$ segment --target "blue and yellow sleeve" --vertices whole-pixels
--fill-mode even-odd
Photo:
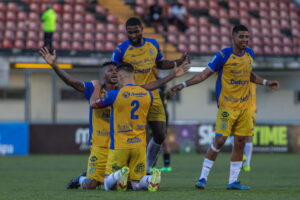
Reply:
[[[159,44],[155,39],[145,38],[146,40],[147,41],[153,44],[157,50],[157,52],[158,52],[156,57],[156,61],[159,61],[164,59],[162,52],[161,52]]]
[[[128,40],[124,42],[117,47],[116,48],[113,53],[112,56],[111,61],[115,62],[118,65],[123,62],[123,58],[127,49],[128,48],[130,44]]]
[[[83,82],[84,84],[85,89],[84,92],[84,97],[88,100],[90,100],[91,95],[92,96],[94,89],[93,83],[91,82]]]
[[[102,103],[105,107],[110,106],[114,103],[118,94],[120,90],[110,90],[112,91],[108,91],[103,97],[101,101]]]

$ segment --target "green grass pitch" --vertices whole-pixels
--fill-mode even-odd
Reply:
[[[0,157],[0,200],[54,200],[58,199],[65,200],[101,200],[163,200],[218,200],[222,199],[227,200],[279,200],[300,199],[300,154],[253,154],[252,171],[247,173],[241,172],[240,179],[242,183],[251,186],[251,190],[247,191],[229,191],[225,189],[228,180],[229,172],[229,154],[220,154],[213,169],[212,170],[205,190],[199,190],[195,189],[194,185],[199,176],[203,159],[203,155],[190,154],[182,155],[176,154],[171,157],[173,171],[163,173],[160,191],[152,193],[146,191],[132,192],[134,191],[120,192],[106,192],[103,190],[85,191],[80,189],[76,190],[69,190],[65,189],[68,181],[73,177],[78,175],[85,170],[88,155],[33,155],[25,157]],[[159,159],[158,166],[161,166],[161,156]]]

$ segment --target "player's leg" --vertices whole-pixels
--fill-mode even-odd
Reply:
[[[153,103],[150,108],[148,116],[148,123],[151,129],[153,138],[151,138],[148,144],[147,149],[147,172],[149,173],[151,168],[153,167],[157,159],[159,153],[161,149],[161,146],[165,139],[166,133],[166,117],[164,108],[161,100],[159,96],[160,95],[154,95],[154,98]]]
[[[213,166],[218,154],[226,141],[228,136],[231,134],[232,127],[236,119],[236,114],[232,110],[223,108],[219,108],[217,115],[216,126],[216,135],[214,141],[211,145],[207,151],[206,156],[204,160],[200,177],[195,186],[200,189],[204,189],[205,188],[209,173],[210,173],[211,169]]]
[[[147,147],[147,169],[149,174],[150,170],[153,166],[157,159],[159,153],[161,149],[161,146],[165,139],[166,131],[166,126],[165,122],[161,121],[150,121],[148,122],[152,131],[152,136],[153,136],[150,140]]]
[[[241,110],[233,131],[234,137],[234,146],[231,157],[230,171],[229,182],[227,186],[227,189],[241,190],[246,190],[251,189],[247,186],[243,185],[241,185],[238,179],[239,174],[242,167],[242,162],[244,150],[245,143],[247,136],[251,136],[252,134],[253,126],[253,122],[251,117],[251,113],[249,109],[245,109],[247,110]]]
[[[172,171],[172,169],[170,165],[171,164],[170,160],[171,162],[170,157],[170,148],[168,143],[167,140],[165,140],[162,146],[163,146],[163,159],[164,167],[160,169],[163,172],[168,172]]]
[[[251,169],[250,165],[252,156],[253,146],[252,140],[252,136],[249,136],[247,137],[246,138],[244,150],[244,153],[246,158],[244,162],[243,161],[243,165],[242,169],[247,172],[249,172]]]
[[[105,172],[104,187],[106,191],[117,189],[120,191],[125,191],[127,188],[127,179],[129,175],[130,170],[129,169],[126,165],[127,165],[128,155],[129,155],[128,150],[111,150],[110,148],[108,155],[107,163]]]
[[[218,154],[226,141],[227,137],[228,136],[216,135],[214,142],[215,143],[212,143],[210,147],[207,151],[206,156],[203,162],[201,173],[200,177],[195,186],[200,189],[204,189],[205,188],[208,177],[209,174],[213,166]]]

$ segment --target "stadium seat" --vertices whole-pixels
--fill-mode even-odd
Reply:
[[[143,16],[145,13],[145,11],[143,7],[139,6],[138,5],[135,9],[136,14],[140,16]]]
[[[71,41],[72,39],[71,33],[69,32],[65,32],[67,31],[63,32],[62,31],[61,38],[61,39],[67,41]]]
[[[117,40],[118,42],[122,42],[128,39],[126,34],[124,33],[118,33]]]
[[[112,42],[106,42],[105,45],[105,51],[113,51],[114,50],[116,45]]]
[[[14,46],[15,48],[20,49],[24,49],[25,47],[24,40],[16,40]]]
[[[198,47],[198,45],[194,44],[189,44],[188,51],[190,53],[198,53],[199,52]]]
[[[7,21],[6,25],[6,29],[8,30],[12,30],[12,31],[16,30],[17,26],[16,27],[16,22],[14,21]]]
[[[74,17],[74,22],[84,22],[85,21],[84,18],[84,14],[76,13],[72,16]],[[87,22],[89,22],[88,20]]]
[[[10,11],[8,12],[6,12],[6,20],[17,20],[16,12]]]
[[[87,23],[95,23],[95,19],[93,15],[88,13],[89,14],[85,14],[84,17],[84,22]]]
[[[117,39],[115,34],[113,33],[109,33],[109,31],[106,35],[106,40],[109,41],[117,42]]]
[[[39,15],[37,13],[31,12],[29,14],[29,20],[32,21],[40,21]]]
[[[84,40],[87,41],[94,41],[95,39],[94,40],[94,35],[90,32],[85,32],[84,35]]]
[[[105,29],[109,32],[114,32],[112,33],[118,32],[118,26],[114,24],[107,24],[107,28],[106,26],[107,29]]]
[[[18,5],[12,2],[8,2],[10,3],[7,3],[7,8],[6,6],[7,11],[9,11],[18,12],[19,10],[17,6]]]
[[[70,47],[70,43],[67,41],[63,41],[59,44],[61,44],[60,47],[60,49],[64,50],[71,49]]]
[[[74,50],[83,50],[82,43],[78,41],[73,41],[71,45],[71,49]]]
[[[200,44],[199,52],[202,53],[209,53],[210,51],[209,46],[206,44]]]
[[[168,42],[175,43],[179,42],[178,41],[178,39],[176,35],[174,34],[168,34]]]
[[[81,41],[85,38],[82,37],[82,33],[76,32],[74,32],[73,35],[73,41]],[[72,43],[72,45],[73,45],[73,44]]]
[[[105,41],[106,39],[105,34],[100,32],[97,32],[95,37],[96,41]]]
[[[105,46],[103,42],[96,42],[95,46],[95,50],[100,51],[105,51]]]
[[[182,52],[187,52],[188,49],[186,45],[184,44],[179,44],[178,46],[178,50]]]
[[[84,7],[80,5],[77,4],[76,6],[75,4],[74,13],[83,14],[85,13]],[[97,8],[99,5],[96,6],[96,7]]]
[[[37,49],[37,43],[33,40],[27,40],[26,43],[26,48],[29,49]]]
[[[4,38],[6,39],[13,40],[15,37],[15,32],[11,30],[6,30],[4,33]]]
[[[210,46],[210,53],[214,54],[218,52],[220,50],[220,46],[215,44],[211,45]]]
[[[210,42],[210,37],[209,39],[208,35],[200,35],[200,42],[198,43],[203,44],[209,44]]]
[[[73,15],[70,13],[65,13],[62,15],[62,19],[64,23],[67,22],[67,23],[71,23],[73,20]]]
[[[188,37],[186,35],[180,34],[178,38],[178,42],[182,44],[188,44],[189,42]]]
[[[4,2],[0,2],[0,11],[2,12],[6,10],[6,4]]]
[[[2,44],[3,48],[5,48],[9,49],[13,48],[13,40],[5,39],[3,41],[3,46]]]
[[[90,41],[85,41],[83,45],[83,50],[92,51],[96,48],[94,48],[94,43]]]
[[[219,40],[218,36],[212,35],[210,37],[210,44],[220,44],[220,40]]]
[[[23,40],[27,37],[25,37],[25,32],[20,30],[16,32],[16,39]]]
[[[197,1],[195,0],[188,0],[187,5],[186,3],[187,8],[197,8],[198,6]]]
[[[257,2],[253,1],[250,1],[249,4],[249,9],[252,10],[258,10],[258,6]]]
[[[72,31],[72,27],[71,23],[64,23],[63,22],[62,31]],[[78,29],[78,31],[79,31],[79,30]]]
[[[277,55],[281,55],[282,54],[282,50],[280,46],[273,46],[273,54]]]
[[[84,31],[83,26],[83,24],[78,22],[77,21],[74,25],[73,30],[76,32],[83,32]],[[71,28],[68,29],[71,30]]]
[[[198,8],[201,9],[208,9],[208,5],[207,1],[202,0],[198,0]]]
[[[249,9],[249,5],[244,1],[239,1],[239,8],[237,9],[244,10],[248,10]]]
[[[63,7],[63,12],[66,13],[72,13],[73,11],[73,6],[72,6],[69,4],[64,4]]]
[[[263,53],[262,47],[260,46],[255,46],[252,48],[255,54],[258,55],[262,55]]]
[[[194,44],[198,44],[198,37],[195,35],[191,35],[187,38],[189,38],[189,43]]]
[[[107,12],[105,8],[100,5],[97,5],[96,8],[96,12],[103,15],[107,15]]]

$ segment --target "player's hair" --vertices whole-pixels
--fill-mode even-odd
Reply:
[[[107,66],[112,65],[116,66],[118,65],[114,62],[110,61],[108,61],[104,62],[101,66],[101,68],[105,68]]]
[[[235,26],[234,27],[232,30],[232,35],[238,33],[240,31],[248,31],[248,28],[244,25],[240,24]]]
[[[124,71],[128,73],[134,73],[134,69],[132,65],[128,63],[122,62],[124,63],[120,63],[117,67],[118,67],[118,71]]]
[[[127,27],[130,26],[138,26],[142,27],[142,24],[140,19],[136,17],[132,17],[128,19],[125,26]]]

